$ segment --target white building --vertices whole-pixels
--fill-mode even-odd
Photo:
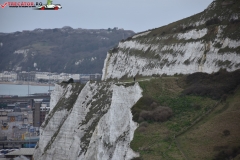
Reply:
[[[0,81],[15,81],[17,78],[17,73],[5,71],[2,73],[0,73]]]

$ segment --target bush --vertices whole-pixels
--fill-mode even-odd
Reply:
[[[119,48],[118,47],[114,47],[112,50],[113,53],[119,52],[118,51]]]
[[[147,130],[146,127],[139,127],[138,130],[141,134],[142,133],[146,131]]]
[[[227,96],[226,94],[223,94],[221,98],[221,102],[226,102]]]
[[[146,110],[141,111],[140,116],[142,118],[146,121],[164,122],[165,121],[169,119],[172,115],[173,113],[171,108],[167,107],[158,107],[152,111],[144,111]]]
[[[220,151],[216,156],[215,154],[214,160],[226,160],[235,159],[233,158],[240,154],[240,146],[237,147],[234,147],[225,149]]]
[[[207,21],[206,21],[205,25],[206,23],[206,26],[217,24],[221,23],[219,22],[221,21],[217,18],[212,18],[214,19],[211,19]]]
[[[195,73],[188,76],[187,76],[186,80],[187,86],[183,92],[181,93],[184,95],[190,95],[207,96],[214,99],[221,99],[221,97],[223,101],[227,99],[227,94],[231,93],[239,84],[240,86],[240,70],[237,70],[233,72],[228,72],[225,70],[221,70],[218,72],[213,74],[201,73]]]
[[[131,40],[132,38],[133,37],[129,37],[125,40]]]
[[[195,109],[193,110],[200,110],[201,109],[201,105],[197,104],[191,104],[191,107]]]
[[[141,110],[140,117],[142,117],[144,120],[149,121],[147,120],[152,121],[152,111],[147,111],[143,110],[142,112]]]
[[[183,27],[182,26],[181,31],[186,32],[184,31],[190,30],[194,28],[193,26],[186,26],[188,27]]]
[[[231,19],[230,22],[232,24],[236,24],[240,22],[240,20],[236,19]]]
[[[144,110],[153,110],[151,109],[155,107],[155,105],[154,101],[151,97],[145,96],[144,96],[133,106],[132,111],[133,116],[134,114],[133,120],[136,121],[137,121],[139,117],[138,117],[141,111]]]
[[[158,107],[156,106],[159,105],[155,102],[153,102],[150,106],[150,110],[153,110]]]
[[[140,126],[141,127],[148,127],[148,123],[145,121],[141,123]]]
[[[167,107],[160,107],[156,108],[153,112],[152,116],[153,116],[154,121],[161,122],[163,122],[169,119],[172,115],[172,113],[173,113],[171,108]]]
[[[134,121],[138,121],[139,123],[144,122],[144,119],[143,118],[138,116],[138,120],[134,120],[133,118]]]
[[[224,130],[223,133],[224,136],[229,136],[230,135],[230,131],[228,130]]]
[[[142,160],[142,158],[138,157],[134,158],[130,160]]]

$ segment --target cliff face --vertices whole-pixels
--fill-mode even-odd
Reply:
[[[130,77],[138,75],[146,76],[166,74],[168,75],[181,74],[188,74],[196,72],[205,72],[210,73],[215,72],[222,68],[232,71],[240,68],[240,15],[239,11],[240,1],[224,1],[216,0],[203,12],[190,17],[159,28],[140,33],[119,43],[117,47],[109,51],[104,63],[103,74],[102,80],[113,79],[119,79],[123,77]],[[132,119],[131,107],[142,97],[142,90],[136,82],[133,86],[116,85],[110,82],[94,83],[89,82],[84,86],[76,83],[56,85],[54,92],[51,95],[51,110],[47,117],[40,130],[40,140],[35,150],[34,159],[63,160],[69,159],[74,160],[128,160],[139,156],[130,147],[130,143],[137,125]]]
[[[207,9],[200,13],[182,20],[170,24],[165,26],[137,34],[125,41],[120,42],[117,47],[109,51],[106,59],[105,60],[102,80],[111,79],[119,79],[124,76],[131,77],[138,75],[147,76],[155,74],[160,75],[165,74],[169,75],[180,74],[188,74],[196,72],[204,72],[209,73],[216,72],[221,68],[226,68],[229,72],[240,68],[240,14],[239,12],[240,2],[235,0],[228,2],[217,0],[211,3]]]
[[[40,140],[34,154],[34,159],[56,159],[61,160],[72,159],[77,159],[81,160],[86,159],[97,160],[102,159],[106,160],[110,159],[120,160],[131,159],[139,155],[130,149],[130,142],[133,138],[134,131],[137,127],[136,123],[132,121],[131,107],[135,104],[142,95],[142,91],[137,82],[135,85],[127,87],[119,86],[109,83],[87,83],[84,87],[79,84],[72,84],[56,85],[55,89],[51,96],[51,110],[41,127],[40,132]]]

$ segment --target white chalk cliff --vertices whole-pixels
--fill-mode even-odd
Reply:
[[[205,72],[209,73],[216,72],[222,68],[232,71],[240,68],[240,13],[233,12],[240,9],[234,4],[234,0],[227,3],[217,0],[212,2],[206,10],[193,16],[162,27],[137,34],[132,37],[120,42],[117,47],[109,51],[105,60],[104,64],[102,80],[117,79],[124,77],[132,77],[138,75],[147,76],[167,74],[167,75],[182,74],[188,74],[196,72]],[[40,140],[35,149],[34,156],[34,160],[129,160],[140,155],[130,148],[130,143],[133,137],[138,124],[132,121],[131,107],[142,97],[142,90],[137,83],[127,86],[121,85],[117,85],[111,82],[88,82],[85,86],[77,83],[64,84],[56,84],[54,92],[51,95],[51,109],[40,129]],[[221,12],[215,12],[221,8]]]
[[[130,143],[133,138],[134,132],[137,127],[136,123],[132,121],[131,107],[142,97],[142,91],[138,84],[138,83],[128,87],[120,86],[108,83],[92,83],[88,82],[85,86],[78,84],[68,84],[56,85],[55,89],[51,97],[51,110],[41,127],[40,132],[40,139],[34,153],[34,159],[39,160],[102,160],[128,160],[140,156],[130,148]]]
[[[125,41],[120,42],[117,47],[109,51],[105,60],[103,72],[102,80],[111,79],[119,79],[123,77],[133,77],[137,75],[145,76],[158,75],[190,74],[196,72],[202,72],[211,73],[219,71],[222,68],[229,71],[233,71],[240,68],[240,31],[239,29],[240,13],[236,12],[239,6],[235,5],[235,1],[230,1],[227,3],[217,0],[212,2],[206,10],[200,13],[190,17],[159,28],[137,34]]]

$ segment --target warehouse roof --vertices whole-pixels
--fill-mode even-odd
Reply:
[[[16,156],[21,155],[33,155],[34,151],[34,148],[22,148],[21,149],[5,154],[8,155],[18,155]]]

